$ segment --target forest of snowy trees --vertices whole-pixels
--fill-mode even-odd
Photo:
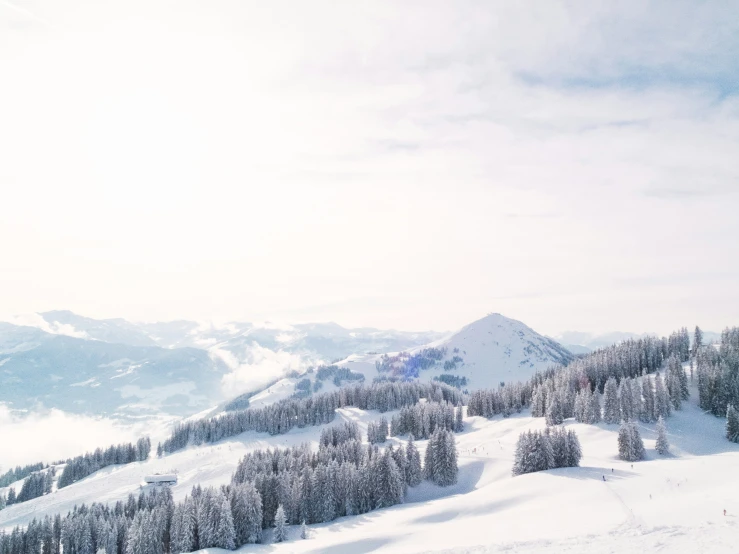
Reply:
[[[367,434],[367,439],[370,444],[381,444],[386,441],[390,431],[387,419],[383,417],[376,423],[372,422],[368,423]]]
[[[152,444],[147,436],[138,440],[136,444],[130,443],[115,445],[69,459],[62,463],[66,464],[57,482],[58,488],[62,488],[82,479],[105,467],[116,464],[125,464],[148,459]],[[18,492],[14,488],[10,488],[7,497],[0,495],[0,510],[9,505],[27,501],[51,492],[55,470],[42,463],[37,463],[11,470],[2,476],[7,484],[5,486],[21,479],[25,479]]]
[[[67,461],[58,481],[58,488],[62,488],[82,479],[107,466],[146,460],[149,456],[152,444],[147,436],[138,440],[136,444],[128,443],[110,446],[104,450],[98,448],[93,452],[78,456]]]
[[[390,430],[390,435],[394,436],[412,434],[415,438],[425,439],[429,438],[437,428],[441,428],[458,432],[463,431],[463,409],[461,405],[456,407],[448,402],[420,402],[412,406],[401,408],[400,413],[391,417]]]
[[[418,378],[420,371],[429,369],[435,366],[447,353],[447,348],[425,348],[414,354],[406,352],[401,352],[392,356],[385,354],[375,363],[376,369],[379,373],[386,373],[391,376],[406,379]],[[444,370],[453,369],[445,366]]]
[[[411,435],[404,447],[380,449],[376,446],[362,444],[357,424],[345,423],[322,431],[318,451],[313,451],[308,444],[284,449],[257,450],[248,454],[240,461],[229,485],[218,488],[196,486],[182,502],[175,503],[168,488],[154,489],[118,502],[112,507],[101,504],[76,506],[68,515],[32,521],[25,530],[17,527],[10,533],[0,532],[0,554],[59,554],[62,547],[64,554],[175,554],[216,547],[232,550],[244,544],[263,541],[263,529],[274,528],[273,541],[286,540],[288,526],[331,521],[338,517],[364,513],[403,502],[407,488],[416,486],[425,478],[441,486],[453,484],[457,479],[457,453],[455,439],[451,431],[437,427],[426,450],[424,468]]]
[[[291,429],[330,423],[334,418],[336,408],[352,406],[365,410],[389,411],[416,404],[422,398],[438,402],[445,401],[459,406],[463,399],[462,393],[456,389],[439,383],[401,382],[397,381],[348,386],[334,391],[317,394],[307,398],[289,398],[263,408],[253,408],[229,413],[217,417],[176,424],[172,434],[158,447],[158,454],[175,452],[191,444],[210,443],[248,431],[267,432],[274,435],[286,433]]]
[[[582,455],[581,446],[574,430],[566,430],[561,427],[548,427],[543,431],[528,431],[521,433],[517,442],[514,458],[514,464],[512,470],[513,476],[562,467],[578,467]]]
[[[14,488],[10,488],[7,497],[0,493],[0,510],[9,505],[27,501],[47,494],[52,491],[54,472],[53,467],[35,471],[23,477],[25,479],[22,484],[18,493]]]
[[[720,347],[716,348],[711,346],[703,346],[700,341],[701,335],[696,327],[696,363],[699,399],[699,407],[719,417],[729,417],[733,422],[727,421],[727,438],[734,442],[739,442],[739,433],[729,429],[734,426],[733,421],[736,417],[736,411],[739,407],[739,327],[722,331]]]
[[[48,465],[41,463],[34,464],[30,464],[25,466],[18,466],[9,470],[1,475],[0,476],[0,488],[5,487],[28,476],[32,473],[46,468]]]

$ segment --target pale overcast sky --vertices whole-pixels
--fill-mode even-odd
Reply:
[[[8,314],[66,308],[90,316],[138,319],[213,318],[315,320],[406,329],[453,329],[490,312],[502,312],[543,332],[624,330],[661,332],[696,323],[714,331],[739,320],[739,2],[372,1],[354,2],[207,0],[0,0],[0,311]]]

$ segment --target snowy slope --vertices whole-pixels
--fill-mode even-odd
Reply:
[[[466,431],[458,435],[460,473],[458,485],[445,489],[425,483],[410,491],[405,504],[359,516],[312,526],[310,540],[300,540],[295,528],[288,543],[244,546],[242,552],[362,553],[371,551],[394,553],[437,552],[479,553],[496,552],[625,552],[629,551],[700,552],[735,552],[739,526],[739,482],[734,478],[739,462],[739,446],[723,439],[723,420],[703,414],[695,405],[695,396],[667,421],[673,455],[659,458],[654,451],[654,425],[639,425],[647,450],[648,460],[631,464],[617,460],[617,427],[603,424],[595,426],[566,422],[579,435],[584,454],[580,468],[568,468],[514,477],[510,473],[516,439],[522,430],[543,428],[545,420],[531,418],[523,414],[506,419],[465,418]],[[216,485],[228,482],[239,458],[251,449],[311,442],[315,446],[321,427],[313,427],[274,437],[250,432],[218,444],[188,449],[160,459],[107,469],[56,493],[0,511],[0,529],[26,523],[35,516],[69,510],[75,503],[119,500],[137,489],[146,472],[177,470],[180,478],[173,495],[180,500],[194,484]],[[339,411],[340,418],[358,421],[363,429],[380,414],[349,409]],[[214,548],[203,552],[225,552]],[[418,441],[421,451],[426,441]]]
[[[572,360],[572,354],[555,341],[539,334],[521,322],[496,313],[487,316],[466,326],[451,336],[427,345],[427,347],[446,348],[446,354],[439,364],[452,360],[456,356],[462,359],[451,373],[469,378],[469,389],[489,388],[497,387],[500,382],[521,381],[529,377],[538,370],[544,370],[553,365],[564,364]]]

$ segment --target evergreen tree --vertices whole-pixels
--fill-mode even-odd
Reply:
[[[389,507],[402,502],[404,491],[404,479],[389,451],[390,450],[386,450],[377,461],[375,465],[375,471],[376,497],[375,508]]]
[[[440,486],[448,486],[456,483],[458,470],[457,461],[456,441],[452,432],[444,429],[439,428],[432,435],[427,445],[424,468],[425,474],[427,479]]]
[[[646,423],[652,422],[656,420],[654,390],[651,385],[651,380],[647,377],[642,378],[642,390],[643,402],[640,420]]]
[[[646,451],[636,423],[632,421],[630,424],[630,433],[632,437],[632,451],[631,455],[633,460],[642,460],[645,456]]]
[[[665,418],[669,416],[671,412],[671,405],[670,396],[665,387],[659,373],[655,374],[655,412],[657,417],[661,416]]]
[[[595,424],[599,423],[602,419],[601,413],[601,409],[598,391],[596,389],[589,397],[589,401],[587,415],[587,423],[591,424]]]
[[[586,388],[577,392],[575,399],[574,410],[574,416],[576,421],[582,423],[586,422],[587,418],[587,403]]]
[[[216,499],[218,507],[214,516],[217,520],[214,522],[215,534],[215,542],[214,546],[228,550],[235,549],[236,536],[233,519],[228,500],[223,492],[219,492]]]
[[[626,461],[635,461],[643,459],[645,452],[643,442],[636,426],[635,422],[631,421],[628,422],[624,421],[621,425],[618,438],[619,457]]]
[[[631,379],[630,384],[631,392],[632,396],[631,400],[632,414],[632,419],[637,420],[643,420],[645,417],[645,411],[644,402],[642,398],[642,388],[636,379]]]
[[[382,417],[379,422],[378,431],[378,443],[384,443],[387,439],[389,432],[388,420],[384,417]]]
[[[308,539],[309,535],[308,529],[305,521],[304,519],[301,525],[301,539]]]
[[[703,344],[703,334],[700,328],[696,325],[694,333],[693,348],[693,357],[697,356],[697,353]]]
[[[440,432],[444,444],[443,455],[438,473],[439,479],[436,483],[442,486],[449,486],[457,483],[458,467],[458,459],[455,436],[450,430],[444,430]]]
[[[463,405],[459,405],[456,411],[455,418],[455,425],[454,432],[461,432],[464,430],[463,415]]]
[[[739,413],[732,405],[728,405],[727,414],[726,435],[727,439],[732,442],[739,442]]]
[[[668,443],[666,427],[664,421],[662,417],[660,417],[657,422],[656,429],[657,433],[656,448],[657,452],[661,455],[665,455],[669,453],[669,443]]]
[[[408,486],[413,487],[417,486],[423,479],[423,472],[421,466],[421,462],[420,455],[413,441],[413,437],[412,433],[409,437],[405,451],[407,460],[406,467],[406,482]]]
[[[549,401],[546,412],[546,424],[552,426],[562,424],[564,420],[564,410],[560,395],[555,392],[550,395]]]
[[[568,430],[566,435],[567,449],[567,457],[565,467],[578,467],[582,456],[582,451],[580,443],[574,430]]]
[[[634,416],[634,408],[632,403],[633,397],[631,389],[631,380],[627,378],[621,380],[618,391],[620,414],[620,418],[623,420],[631,420]]]
[[[608,424],[614,424],[619,422],[620,418],[620,409],[618,397],[618,386],[615,378],[612,377],[607,380],[604,390],[603,409],[603,421]]]
[[[688,389],[687,378],[678,357],[674,355],[668,359],[666,381],[667,387],[672,404],[675,410],[680,410],[682,400],[688,398]]]
[[[282,505],[279,505],[276,512],[275,516],[274,525],[275,530],[274,533],[274,538],[275,542],[282,542],[287,540],[287,532],[289,524],[288,524],[284,509]]]

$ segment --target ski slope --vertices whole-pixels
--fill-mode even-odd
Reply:
[[[359,516],[342,518],[331,523],[310,526],[310,539],[301,541],[298,528],[292,529],[290,542],[244,546],[242,552],[366,553],[447,552],[470,553],[505,552],[622,552],[626,551],[705,552],[735,552],[739,526],[739,481],[735,478],[739,460],[739,446],[723,439],[724,421],[702,413],[695,405],[695,390],[691,401],[667,420],[672,455],[660,458],[653,449],[656,436],[653,425],[639,425],[647,450],[647,460],[633,464],[617,460],[617,426],[602,424],[593,426],[567,421],[566,426],[576,430],[584,450],[581,466],[513,477],[510,473],[516,440],[522,430],[544,428],[544,419],[521,414],[507,419],[465,418],[465,431],[458,435],[460,475],[458,485],[444,489],[425,483],[409,491],[405,504]],[[214,445],[191,448],[160,459],[105,469],[78,483],[41,498],[0,511],[0,527],[8,528],[44,514],[69,511],[76,503],[124,499],[130,492],[137,494],[145,473],[177,470],[180,482],[172,489],[176,500],[184,497],[194,484],[219,485],[228,482],[239,458],[252,449],[311,442],[315,446],[322,427],[312,427],[275,437],[250,432]],[[353,409],[341,409],[337,418],[357,421],[363,430],[380,414]],[[225,552],[209,548],[202,553]],[[426,441],[418,441],[421,452]]]

